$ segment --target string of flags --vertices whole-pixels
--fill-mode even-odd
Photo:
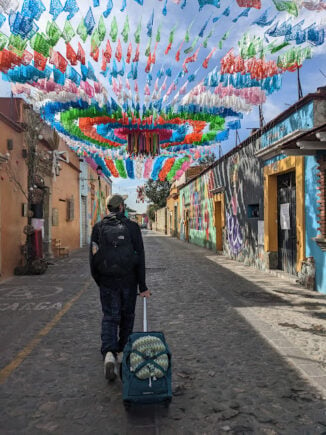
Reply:
[[[0,0],[0,68],[2,79],[11,83],[13,94],[24,96],[50,125],[58,131],[78,154],[103,167],[107,176],[129,178],[173,179],[180,177],[187,167],[209,153],[216,144],[228,139],[230,131],[241,128],[241,119],[256,106],[264,104],[269,95],[282,89],[282,75],[287,72],[294,72],[313,56],[314,49],[325,44],[325,2],[318,0],[305,1],[275,0],[266,9],[260,0],[238,0],[233,4],[226,4],[219,0],[167,0],[154,2],[150,10],[143,0],[89,0],[82,3],[74,0]],[[244,23],[245,33],[240,30],[239,22]],[[236,44],[232,44],[234,35],[238,35]],[[193,4],[199,5],[194,13]]]

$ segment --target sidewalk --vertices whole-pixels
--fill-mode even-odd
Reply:
[[[326,396],[326,295],[305,289],[301,286],[288,281],[283,277],[274,276],[269,273],[249,267],[220,255],[207,255],[208,259],[253,283],[257,286],[257,290],[249,293],[243,293],[240,288],[233,291],[241,301],[251,300],[251,307],[237,307],[238,312],[262,334],[284,357],[304,374]],[[283,303],[279,304],[281,299]]]

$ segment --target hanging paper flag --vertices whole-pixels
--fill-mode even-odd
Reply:
[[[137,62],[139,61],[140,51],[139,43],[136,48],[135,56],[134,57],[132,61],[133,62]]]
[[[183,0],[183,2],[181,6],[181,9],[184,9],[186,7],[187,1],[188,0]]]
[[[269,10],[268,8],[264,13],[257,18],[253,23],[261,27],[267,26],[272,24],[276,17],[276,15],[272,18],[270,19],[268,18]]]
[[[34,52],[34,67],[41,71],[44,71],[45,68],[47,63],[47,58],[45,57],[41,54],[35,51]]]
[[[307,38],[313,45],[318,46],[323,44],[325,39],[325,32],[324,28],[318,29],[309,28]]]
[[[68,13],[67,19],[70,20],[74,17],[74,16],[79,10],[76,0],[66,0],[66,2],[63,10]]]
[[[182,41],[176,54],[175,59],[178,63],[180,61],[180,57],[181,51],[184,41]]]
[[[0,29],[6,20],[6,17],[2,14],[0,12]]]
[[[229,138],[229,129],[223,131],[218,133],[215,138],[216,141],[219,142],[226,140]]]
[[[32,20],[34,20],[38,21],[43,13],[46,9],[44,5],[41,0],[36,0],[32,1],[30,0],[26,0],[28,1],[24,1],[22,8],[21,13],[24,17],[28,17]],[[12,8],[12,1],[10,0],[8,3],[10,4],[11,9],[17,9],[17,6],[16,8]],[[5,3],[7,3],[7,2],[6,0]],[[8,13],[9,15],[9,10]]]
[[[61,31],[55,22],[48,22],[47,25],[46,29],[46,33],[48,37],[49,44],[53,47],[56,45],[59,40],[61,36]]]
[[[184,41],[188,43],[190,39],[190,31],[193,24],[193,20],[188,27],[186,31],[185,38],[184,36]]]
[[[138,93],[139,92],[138,83],[136,79],[134,82],[134,91]]]
[[[250,11],[250,8],[248,8],[246,9],[235,18],[231,21],[234,23],[235,23],[242,17],[247,17]]]
[[[127,174],[124,165],[124,161],[119,159],[118,159],[114,161],[116,162],[115,163],[117,171],[118,171],[121,178],[127,178]]]
[[[196,62],[198,57],[198,52],[199,54],[200,46],[193,55],[185,59],[184,63],[183,64],[183,71],[186,73],[188,73],[188,70],[186,66],[188,62],[189,63]]]
[[[239,7],[252,8],[260,9],[261,7],[261,0],[237,0],[238,5]]]
[[[102,43],[105,38],[106,32],[106,26],[104,20],[103,15],[101,15],[97,29],[98,35],[99,35],[99,39]]]
[[[116,49],[115,56],[118,62],[120,62],[122,57],[122,48],[121,43],[119,38],[118,43]]]
[[[104,58],[105,57],[107,63],[110,63],[111,58],[112,54],[112,50],[111,45],[109,40],[108,38],[106,45],[106,49],[103,53]]]
[[[149,73],[151,68],[152,62],[151,52],[148,57],[147,66],[146,64],[145,72],[148,73]]]
[[[134,34],[135,41],[138,45],[140,43],[141,27],[141,19],[140,22],[139,22],[136,30]]]
[[[113,4],[112,0],[108,0],[107,7],[106,5],[106,9],[103,13],[103,15],[106,19],[108,17],[111,12],[113,8]]]
[[[58,19],[57,18],[64,9],[60,1],[61,0],[51,0],[49,13],[52,15],[54,20]]]
[[[169,43],[165,51],[165,55],[167,55],[169,52],[171,50],[174,39],[174,36],[176,28],[175,25],[172,30],[170,32],[169,39]]]
[[[213,23],[217,22],[222,16],[227,16],[227,18],[230,14],[230,7],[227,7],[222,13],[220,16],[216,17],[213,19]]]
[[[202,44],[204,48],[207,48],[208,44],[208,39],[210,39],[214,32],[216,26],[214,26],[214,27],[207,36],[203,42],[203,44]]]
[[[66,43],[69,43],[71,40],[75,35],[74,29],[73,28],[70,22],[70,21],[67,20],[65,23],[64,28],[62,34],[62,36]]]
[[[156,41],[157,43],[160,42],[161,38],[161,24],[159,24],[156,35]]]
[[[93,58],[95,62],[98,62],[99,56],[99,47],[95,45],[93,47],[93,44],[91,48],[91,52],[90,54],[92,58]]]
[[[298,14],[298,9],[296,4],[294,1],[274,0],[273,1],[273,2],[275,6],[278,11],[285,11],[292,15],[296,16],[297,18]]]
[[[189,47],[185,50],[184,51],[185,54],[188,54],[192,52],[197,44],[199,40],[199,36],[197,36],[194,40],[191,46]]]
[[[69,43],[67,43],[66,46],[66,57],[69,61],[71,65],[77,65],[77,55]]]
[[[233,120],[235,121],[231,121],[227,123],[227,128],[233,130],[237,130],[241,128],[241,125],[240,120]]]
[[[207,69],[209,60],[210,60],[217,48],[218,47],[214,47],[204,61],[202,65],[203,67]]]
[[[111,24],[110,35],[112,41],[115,42],[116,42],[118,33],[118,26],[117,21],[115,15],[114,17]]]
[[[162,10],[162,13],[165,17],[167,14],[167,0],[165,0],[165,2],[164,6]]]
[[[166,76],[171,77],[172,76],[172,72],[171,68],[167,68],[165,74],[166,72]]]
[[[94,8],[99,6],[100,4],[100,0],[93,0],[93,4]]]
[[[73,68],[72,67],[68,67],[67,70],[67,78],[72,81],[78,86],[80,85],[81,77],[79,73]]]
[[[152,31],[154,19],[154,8],[151,15],[151,16],[147,24],[147,35],[148,37],[152,37]]]
[[[80,43],[78,41],[77,61],[78,60],[79,60],[81,64],[85,65],[86,61],[85,51],[84,50]]]
[[[84,20],[85,26],[87,30],[87,34],[90,35],[92,34],[94,28],[96,23],[95,21],[91,7],[90,7]]]
[[[218,8],[220,7],[220,0],[198,0],[199,6],[199,10],[200,10],[206,5],[210,5],[214,6]]]
[[[127,51],[126,59],[126,63],[128,63],[129,64],[131,60],[132,50],[132,45],[130,41]]]
[[[126,44],[127,43],[129,35],[129,31],[130,31],[128,15],[127,14],[125,21],[123,29],[121,33],[121,35],[123,36],[123,40]]]
[[[152,38],[150,38],[148,42],[147,46],[145,50],[145,56],[147,56],[148,57],[150,53],[151,47]]]
[[[126,0],[122,0],[122,5],[120,11],[120,12],[124,12],[125,8],[126,8],[127,4]]]
[[[223,40],[224,41],[229,37],[229,33],[231,32],[226,32],[223,36],[219,42],[219,49],[222,49],[223,44]]]
[[[156,42],[153,53],[151,57],[151,63],[154,64],[156,63],[156,52],[158,44],[158,42]]]
[[[79,24],[77,28],[76,33],[79,35],[83,42],[85,42],[88,36],[87,29],[85,25],[85,24],[83,17]]]
[[[199,37],[203,37],[208,24],[211,18],[208,18],[206,22],[205,22],[198,35]]]
[[[143,6],[143,0],[135,0],[139,5]]]
[[[49,56],[50,46],[48,41],[46,37],[42,33],[38,33],[31,39],[30,43],[31,47],[36,51],[42,54],[44,55],[42,56],[48,57]]]

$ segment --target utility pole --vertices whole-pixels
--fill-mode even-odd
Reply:
[[[262,105],[261,103],[258,107],[259,111],[259,125],[261,129],[264,125],[265,124]]]
[[[301,100],[299,99],[303,98],[303,93],[301,84],[300,75],[300,69],[298,66],[297,71],[297,78],[298,94],[298,99]]]

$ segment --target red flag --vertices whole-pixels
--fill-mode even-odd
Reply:
[[[122,58],[122,48],[121,43],[119,38],[118,43],[116,49],[115,56],[118,62],[120,62]]]
[[[106,45],[106,49],[104,53],[103,51],[103,55],[106,59],[107,63],[110,63],[111,58],[112,54],[112,50],[111,48],[110,41],[108,40]]]
[[[77,60],[79,60],[84,66],[86,62],[86,59],[85,52],[80,43],[78,43]]]
[[[170,42],[165,51],[165,55],[167,55],[171,49],[172,47],[172,42]]]
[[[180,45],[175,57],[175,59],[178,63],[180,60],[180,55],[181,51],[184,41],[182,41],[182,43]]]
[[[130,41],[127,51],[126,59],[126,63],[128,63],[129,64],[131,60],[132,50],[132,45]]]
[[[67,43],[66,46],[66,57],[69,61],[71,65],[77,65],[77,55],[69,43]]]
[[[208,67],[208,63],[211,58],[216,50],[217,48],[218,47],[214,47],[204,61],[202,65],[203,67],[207,69]]]
[[[134,57],[132,61],[134,62],[138,62],[139,60],[140,53],[139,44],[138,44],[136,48],[136,52]]]
[[[44,71],[47,62],[47,58],[42,55],[42,54],[35,51],[34,52],[34,64],[35,68],[39,69],[40,71]]]

